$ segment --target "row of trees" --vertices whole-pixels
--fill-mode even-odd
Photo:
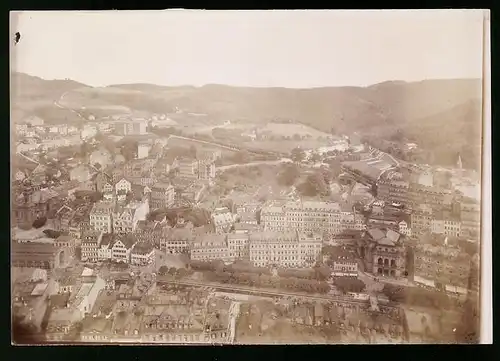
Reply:
[[[364,282],[356,278],[350,277],[337,277],[335,278],[334,279],[334,284],[338,289],[344,293],[352,292],[357,293],[363,292],[365,290],[366,286]]]
[[[266,274],[262,274],[239,272],[234,272],[219,270],[215,271],[208,271],[204,273],[205,279],[210,282],[216,282],[241,285],[247,286],[279,289],[313,293],[327,293],[330,289],[328,283],[322,281],[310,280],[292,277],[274,277]]]
[[[181,279],[184,277],[188,276],[194,272],[192,270],[188,270],[184,268],[178,268],[165,266],[161,266],[158,271],[158,275],[163,276],[171,276],[176,278]]]
[[[242,261],[238,261],[230,265],[226,265],[221,261],[201,262],[203,261],[191,261],[190,267],[193,270],[204,272],[204,276],[207,281],[244,285],[256,287],[265,287],[276,288],[307,292],[320,293],[326,293],[331,289],[326,281],[330,275],[329,267],[319,266],[311,270],[303,270],[287,269],[278,271],[278,277],[272,277],[270,269],[262,267],[256,267],[249,263]]]

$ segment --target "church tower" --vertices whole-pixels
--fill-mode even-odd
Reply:
[[[458,156],[457,165],[458,169],[462,170],[463,168],[462,160],[460,154]]]

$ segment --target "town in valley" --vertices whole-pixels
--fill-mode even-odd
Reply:
[[[20,344],[210,344],[479,343],[479,294],[481,215],[480,188],[481,176],[476,164],[475,129],[468,142],[450,145],[437,137],[451,137],[460,130],[435,128],[430,112],[435,108],[438,119],[458,119],[477,128],[475,92],[481,81],[435,80],[413,83],[387,82],[360,89],[352,100],[346,87],[342,109],[362,98],[375,103],[382,93],[394,94],[409,90],[430,96],[458,86],[465,90],[457,96],[457,104],[421,107],[423,121],[409,120],[401,125],[382,121],[378,132],[360,125],[360,113],[332,114],[330,123],[314,119],[313,108],[328,100],[323,94],[314,107],[298,89],[251,89],[211,85],[189,89],[146,84],[91,86],[69,79],[51,80],[13,71],[11,114],[11,281],[13,343]],[[413,121],[427,127],[424,137],[408,125]],[[381,99],[375,118],[381,119],[385,104]],[[274,100],[286,109],[280,112],[267,103]],[[356,110],[369,106],[359,100]]]

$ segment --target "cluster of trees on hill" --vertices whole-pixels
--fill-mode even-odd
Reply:
[[[300,183],[297,187],[297,189],[301,195],[309,197],[320,196],[328,196],[330,193],[330,189],[328,183],[326,182],[324,174],[320,170],[311,174],[309,174],[306,178],[304,182]]]

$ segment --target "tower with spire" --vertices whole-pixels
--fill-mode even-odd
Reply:
[[[463,166],[461,156],[459,153],[458,156],[457,165],[458,169],[462,170],[463,168]]]

